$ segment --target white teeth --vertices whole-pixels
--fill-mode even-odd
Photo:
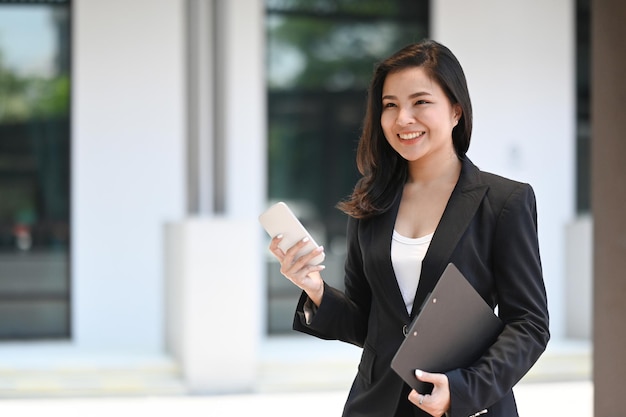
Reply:
[[[402,139],[406,140],[415,139],[425,133],[423,132],[410,132],[412,133],[400,134],[399,133],[399,137]]]

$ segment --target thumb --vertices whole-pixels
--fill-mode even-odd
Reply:
[[[438,382],[439,382],[439,374],[435,374],[426,372],[418,369],[415,370],[415,375],[420,381],[433,383],[434,384]]]

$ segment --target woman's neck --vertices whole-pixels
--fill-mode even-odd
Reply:
[[[416,161],[410,161],[408,165],[408,183],[412,183],[426,185],[442,182],[447,182],[451,181],[456,183],[460,174],[462,164],[454,151],[450,153],[447,153],[441,157],[426,158],[422,158]]]

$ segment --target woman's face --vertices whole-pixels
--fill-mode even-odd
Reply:
[[[440,85],[434,80],[420,67],[411,67],[387,74],[382,91],[382,106],[381,123],[383,131],[388,142],[396,152],[409,162],[440,156],[449,156],[450,152],[454,153],[454,148],[452,140],[452,130],[457,123],[461,116],[461,109],[458,104],[452,105]]]

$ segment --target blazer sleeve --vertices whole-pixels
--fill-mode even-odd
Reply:
[[[505,325],[501,335],[479,360],[470,367],[446,373],[449,380],[451,399],[450,417],[467,416],[489,407],[505,396],[530,369],[544,351],[549,339],[549,322],[547,300],[541,265],[537,233],[537,219],[535,195],[529,184],[518,184],[505,201],[499,213],[495,213],[496,219],[492,250],[492,269],[498,304],[498,313]]]
[[[364,276],[361,251],[359,242],[358,229],[359,221],[353,218],[349,218],[347,226],[347,254],[345,264],[345,274],[344,278],[345,290],[342,291],[324,283],[324,293],[320,304],[315,313],[310,319],[308,325],[304,312],[304,306],[309,299],[305,292],[301,294],[296,310],[293,323],[293,329],[302,332],[327,340],[339,340],[363,347],[366,338],[371,301],[371,289]]]

